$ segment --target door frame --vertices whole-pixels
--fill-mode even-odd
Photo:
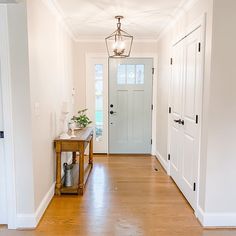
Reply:
[[[7,200],[7,210],[8,216],[7,214],[8,228],[10,229],[14,229],[18,226],[16,224],[17,214],[16,201],[16,197],[15,166],[14,147],[13,132],[13,122],[12,105],[11,82],[10,54],[8,29],[7,6],[4,4],[0,4],[0,33],[1,37],[0,42],[0,51],[1,75],[2,91],[3,115],[5,136],[4,141],[5,162],[6,170],[6,182],[7,190],[6,188]]]
[[[198,153],[198,157],[197,164],[198,162],[197,171],[196,196],[196,209],[193,209],[196,215],[199,207],[199,203],[200,177],[200,161],[202,142],[202,127],[203,105],[203,95],[205,72],[204,74],[205,63],[204,65],[205,59],[204,61],[205,55],[205,49],[206,21],[206,15],[205,13],[202,15],[193,22],[190,26],[186,28],[184,32],[176,38],[177,39],[172,42],[172,47],[193,32],[199,28],[201,29],[200,35],[201,43],[201,56],[200,69],[200,73],[202,76],[202,78],[200,86],[200,94],[198,95],[199,99],[199,101],[197,101],[199,108],[199,118],[200,116],[199,123],[199,134]],[[168,154],[170,153],[171,141],[171,115],[168,111],[168,135],[167,146]],[[172,72],[171,73],[171,78],[169,82],[168,103],[168,110],[170,106],[171,108],[171,92],[172,76]],[[170,177],[170,159],[169,161],[167,157],[167,173]],[[171,72],[172,70],[171,64],[170,67]],[[173,56],[171,53],[171,57]]]
[[[157,105],[157,64],[158,58],[156,53],[134,53],[136,52],[132,53],[130,58],[152,58],[153,60],[153,66],[154,70],[152,86],[153,91],[152,92],[152,102],[153,106],[152,117],[152,142],[151,155],[156,155],[156,128],[157,128],[156,124],[157,114],[156,115],[157,109],[156,107]],[[87,64],[91,58],[107,58],[107,62],[108,61],[108,57],[107,54],[103,53],[86,53],[85,58],[86,56],[86,82],[87,80],[87,75],[88,77],[87,68]],[[86,85],[86,107],[88,105],[87,102],[88,91],[87,90],[88,89]],[[107,131],[108,129],[108,121],[107,123]],[[108,145],[109,135],[108,137],[107,143]],[[107,76],[107,77],[109,81],[109,76]],[[108,91],[108,86],[107,88],[107,93]],[[87,86],[87,81],[86,84]]]

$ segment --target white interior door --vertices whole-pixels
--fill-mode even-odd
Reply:
[[[109,62],[109,153],[136,153],[140,154],[142,153],[151,154],[151,148],[152,106],[152,74],[153,60],[149,58],[131,58],[127,59],[110,59]]]
[[[171,118],[171,161],[170,159],[171,168],[170,173],[173,178],[193,208],[195,209],[196,205],[196,190],[198,166],[200,131],[199,116],[201,108],[202,81],[201,68],[201,54],[199,46],[201,29],[199,28],[173,47],[173,59],[172,82],[172,94],[171,105],[172,109]]]
[[[170,172],[172,177],[176,183],[180,185],[180,180],[179,175],[181,167],[182,143],[182,127],[181,123],[182,115],[182,95],[183,73],[183,59],[184,54],[183,41],[181,41],[173,47],[173,58],[172,73],[171,96],[171,101],[172,117],[170,120],[170,131],[171,135],[170,142],[171,142],[170,149],[171,156],[170,165]]]
[[[86,61],[86,73],[87,71],[86,78],[87,83],[86,86],[86,104],[88,109],[87,113],[89,117],[93,122],[94,130],[94,153],[108,153],[108,108],[107,110],[108,104],[108,61],[106,57],[101,57],[89,56]]]
[[[183,103],[182,120],[184,121],[183,128],[183,142],[182,165],[181,177],[182,181],[182,190],[185,194],[191,205],[195,208],[196,200],[196,191],[195,191],[197,180],[198,164],[200,133],[199,117],[201,106],[201,93],[202,95],[201,86],[202,82],[201,67],[201,53],[199,52],[200,32],[200,28],[191,33],[185,40],[184,64],[183,87]]]
[[[7,224],[7,208],[6,189],[6,180],[5,176],[6,176],[5,170],[6,164],[5,166],[4,147],[4,139],[2,135],[2,133],[0,133],[0,224]],[[0,130],[1,132],[4,131],[3,115],[2,102],[2,92],[1,77],[0,79]]]

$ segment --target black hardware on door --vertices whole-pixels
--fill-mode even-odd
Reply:
[[[174,120],[174,122],[181,124],[181,119],[177,119],[179,120]]]
[[[4,137],[4,131],[0,131],[0,138],[3,139]]]
[[[113,104],[110,104],[111,109],[113,106]]]
[[[198,124],[198,115],[196,115],[196,124]]]
[[[111,111],[110,110],[110,114],[115,114],[117,112]]]
[[[178,119],[179,120],[174,120],[174,122],[184,125],[184,120]]]

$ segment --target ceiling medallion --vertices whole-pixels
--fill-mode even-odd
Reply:
[[[130,55],[132,45],[133,41],[133,36],[130,35],[126,32],[121,29],[121,25],[120,21],[125,17],[122,16],[115,16],[115,19],[117,19],[117,28],[112,34],[105,38],[108,55],[111,58],[118,58],[129,57]]]

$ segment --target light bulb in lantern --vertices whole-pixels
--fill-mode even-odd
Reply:
[[[116,40],[114,44],[113,45],[113,52],[117,55],[122,55],[124,53],[125,49],[125,42],[122,40]]]

